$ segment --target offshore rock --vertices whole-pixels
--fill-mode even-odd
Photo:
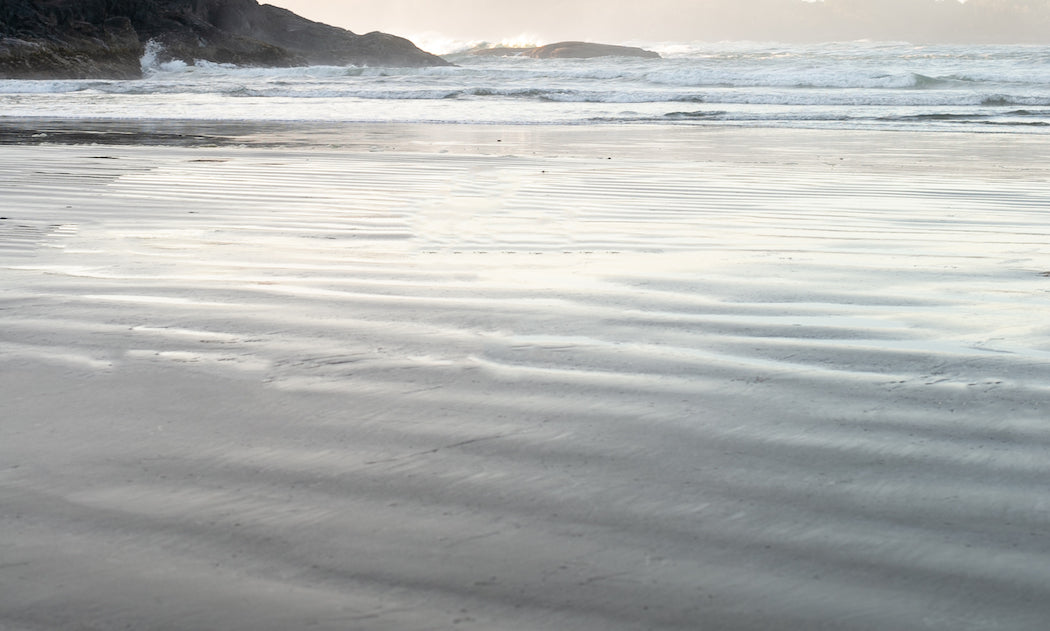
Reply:
[[[511,48],[505,47],[480,49],[470,52],[474,55],[493,56],[518,56],[543,59],[556,58],[585,58],[608,57],[661,58],[658,53],[640,48],[634,47],[575,41],[566,41],[538,47],[520,48]]]
[[[198,60],[251,66],[342,65],[395,66],[415,67],[449,65],[445,60],[420,50],[406,39],[378,32],[360,35],[347,30],[311,21],[287,10],[249,0],[0,0],[0,78],[136,78],[141,76],[141,59],[148,41],[159,43],[158,61],[182,60],[188,64]]]

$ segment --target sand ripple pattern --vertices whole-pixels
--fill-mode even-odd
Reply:
[[[929,172],[902,174],[838,163],[774,164],[631,158],[299,151],[37,147],[4,149],[0,248],[0,384],[4,393],[0,469],[0,627],[35,629],[444,629],[1040,629],[1050,617],[1050,323],[1050,186],[1045,179]]]

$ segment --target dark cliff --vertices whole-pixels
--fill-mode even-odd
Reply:
[[[159,61],[178,59],[191,63],[196,60],[262,66],[288,66],[320,64],[386,66],[425,66],[448,65],[443,59],[420,50],[407,40],[383,33],[356,34],[346,30],[308,20],[287,10],[249,0],[0,0],[0,78],[135,78],[141,76],[140,60],[147,42],[154,41],[161,45]]]

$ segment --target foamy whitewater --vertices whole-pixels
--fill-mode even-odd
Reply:
[[[245,68],[212,64],[156,63],[156,50],[149,50],[143,60],[146,78],[135,81],[0,81],[0,112],[9,117],[140,119],[173,119],[540,124],[582,124],[607,122],[705,124],[839,128],[935,129],[1037,132],[1050,125],[1050,46],[917,46],[908,44],[859,42],[809,45],[739,43],[688,44],[632,42],[662,53],[663,59],[546,60],[479,57],[462,52],[445,55],[456,67],[417,69],[386,69],[353,67]]]

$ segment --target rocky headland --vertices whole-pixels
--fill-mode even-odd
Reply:
[[[615,56],[620,57],[651,58],[661,58],[658,53],[640,48],[634,47],[575,41],[567,41],[536,47],[506,47],[484,48],[471,51],[471,55],[486,56],[518,56],[542,59],[561,58],[589,58]]]
[[[182,60],[189,64],[198,60],[254,66],[349,65],[425,67],[449,64],[444,60],[421,50],[404,38],[377,32],[359,35],[347,30],[308,20],[287,10],[252,0],[0,0],[0,78],[127,79],[142,77],[141,60],[148,42],[156,42],[158,61]]]

